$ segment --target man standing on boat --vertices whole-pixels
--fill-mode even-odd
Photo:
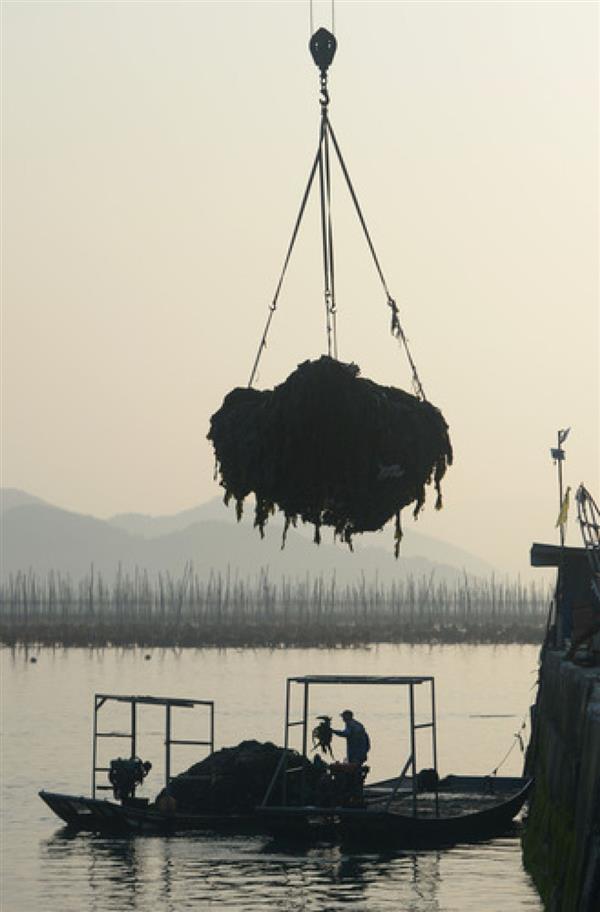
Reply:
[[[349,709],[342,711],[341,716],[345,723],[345,727],[342,731],[333,729],[334,734],[347,739],[347,762],[351,764],[356,764],[360,765],[365,764],[370,747],[370,741],[369,736],[364,727],[358,720],[354,719],[353,712]]]

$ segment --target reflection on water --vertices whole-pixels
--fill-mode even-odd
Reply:
[[[258,837],[208,837],[201,835],[112,839],[80,835],[73,837],[63,830],[41,843],[39,861],[46,874],[45,899],[48,909],[75,910],[82,901],[93,912],[117,912],[121,910],[177,910],[218,908],[236,910],[287,910],[294,912],[320,910],[399,910],[418,912],[537,910],[541,908],[520,867],[517,838],[496,840],[477,846],[460,846],[446,851],[349,854],[330,844],[304,848]],[[502,878],[502,896],[498,896],[498,878]]]
[[[217,746],[253,737],[280,741],[284,679],[287,674],[328,672],[378,674],[427,672],[436,676],[441,748],[446,771],[488,772],[501,756],[530,697],[537,651],[529,647],[383,647],[370,650],[217,652],[154,653],[155,662],[145,662],[140,651],[42,651],[35,666],[17,654],[2,651],[5,740],[3,747],[3,860],[2,912],[186,912],[217,908],[239,912],[321,912],[325,910],[435,912],[538,912],[543,907],[522,867],[518,835],[444,851],[365,854],[325,844],[305,848],[264,837],[209,836],[197,833],[166,837],[108,838],[67,832],[36,794],[39,788],[78,794],[89,794],[91,707],[94,692],[150,693],[217,699]],[[396,768],[398,710],[405,710],[380,694],[358,707],[374,735],[374,762],[382,775]],[[164,752],[160,730],[150,713],[145,732],[153,761]],[[511,719],[473,719],[472,714],[508,713]],[[519,758],[514,750],[506,773],[518,772]],[[337,707],[340,697],[327,693],[328,706]],[[182,753],[180,764],[190,764],[190,754]]]

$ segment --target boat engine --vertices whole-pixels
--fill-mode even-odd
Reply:
[[[416,778],[417,792],[437,792],[439,781],[439,776],[436,770],[432,768],[424,768],[419,771]]]
[[[115,799],[120,800],[124,800],[132,798],[134,794],[136,786],[142,783],[153,765],[148,761],[143,761],[137,757],[133,757],[128,759],[123,758],[119,758],[111,760],[108,775],[109,780],[112,786]]]
[[[317,786],[317,803],[325,807],[339,806],[344,807],[364,807],[364,796],[363,792],[364,782],[370,770],[368,766],[357,764],[335,762],[328,765],[318,758],[319,760],[318,768],[324,767],[323,774]]]

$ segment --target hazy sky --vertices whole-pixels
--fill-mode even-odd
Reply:
[[[308,53],[309,2],[9,2],[3,1],[3,327],[2,484],[21,488],[67,508],[103,516],[125,511],[174,512],[217,494],[211,449],[205,438],[210,417],[230,388],[246,383],[316,145],[319,119],[318,74]],[[445,480],[445,509],[438,515],[429,504],[417,529],[452,541],[511,571],[525,570],[531,540],[556,540],[557,478],[549,453],[559,427],[571,426],[565,480],[575,487],[582,479],[600,500],[598,242],[598,5],[593,2],[336,2],[338,50],[331,72],[331,115],[428,395],[449,421],[457,461]],[[366,376],[408,389],[408,367],[390,334],[388,309],[342,183],[336,178],[334,192],[340,358],[358,362]],[[261,367],[258,386],[280,382],[300,361],[325,351],[317,205],[312,201]],[[329,3],[315,2],[315,25],[328,24]],[[572,513],[568,539],[580,541]]]

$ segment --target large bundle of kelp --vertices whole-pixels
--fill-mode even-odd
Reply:
[[[262,802],[283,754],[283,749],[269,742],[261,743],[250,739],[235,746],[217,751],[171,780],[168,792],[175,800],[177,809],[197,813],[249,813]],[[321,775],[320,771],[308,760],[295,752],[289,751],[287,767],[294,772],[286,776],[288,800],[292,803],[300,797],[303,769],[305,794],[309,794]]]
[[[353,534],[380,529],[395,515],[397,545],[400,537],[400,509],[412,503],[415,517],[425,502],[425,486],[433,481],[437,494],[436,508],[441,508],[441,480],[453,458],[447,425],[440,411],[431,404],[394,387],[382,386],[359,375],[359,367],[323,356],[318,360],[304,362],[275,390],[235,389],[226,396],[222,406],[211,418],[209,437],[213,443],[226,501],[235,500],[239,519],[245,497],[254,492],[256,498],[255,523],[262,535],[268,518],[277,508],[285,514],[286,528],[300,520],[315,525],[315,541],[320,542],[320,526],[331,526],[339,537],[350,545]]]

